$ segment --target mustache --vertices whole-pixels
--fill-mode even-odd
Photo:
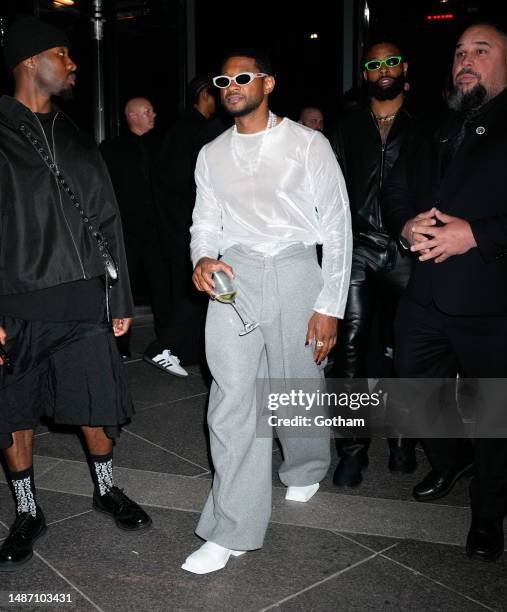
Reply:
[[[455,77],[456,79],[463,75],[468,74],[470,74],[480,79],[481,78],[481,74],[474,71],[470,68],[463,68]]]

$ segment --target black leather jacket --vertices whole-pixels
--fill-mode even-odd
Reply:
[[[386,247],[390,239],[383,222],[380,206],[380,195],[386,178],[397,159],[405,136],[412,121],[412,117],[405,107],[401,109],[394,121],[384,145],[374,117],[369,106],[362,106],[347,112],[341,117],[334,135],[332,142],[346,182],[350,203],[355,243],[368,243],[378,247]]]
[[[95,241],[84,226],[79,215],[72,206],[69,198],[20,129],[22,123],[38,137],[44,148],[54,150],[54,160],[72,189],[76,193],[93,225],[102,232],[119,268],[119,279],[109,295],[112,317],[131,316],[133,311],[119,212],[107,171],[94,141],[82,131],[61,111],[56,112],[52,128],[52,142],[50,148],[38,118],[32,111],[13,98],[4,95],[0,100],[0,295],[25,293],[83,279],[89,279],[104,275],[104,268]]]

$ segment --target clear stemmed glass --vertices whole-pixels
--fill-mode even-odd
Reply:
[[[235,302],[237,290],[232,279],[223,271],[212,272],[212,278],[215,285],[214,290],[214,298],[223,303],[231,305],[234,308],[244,327],[238,335],[243,336],[258,328],[259,322],[249,322],[241,315]]]

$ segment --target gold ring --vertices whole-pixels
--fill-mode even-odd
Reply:
[[[316,347],[320,348],[324,346],[324,342],[320,340],[317,340],[316,343]]]

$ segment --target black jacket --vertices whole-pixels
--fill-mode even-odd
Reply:
[[[393,236],[399,236],[406,221],[434,206],[448,214],[468,220],[478,246],[461,255],[456,255],[437,265],[432,260],[421,262],[417,259],[408,288],[408,294],[419,303],[426,305],[434,301],[439,310],[452,315],[507,315],[507,190],[505,186],[505,176],[507,165],[507,89],[484,106],[480,114],[465,125],[465,137],[455,153],[451,146],[464,123],[456,113],[451,113],[437,130],[422,132],[412,141],[408,141],[385,186],[383,204],[384,218]]]
[[[354,236],[355,242],[374,241],[384,245],[389,237],[383,221],[380,206],[380,193],[385,181],[397,159],[405,136],[412,122],[412,117],[406,108],[402,107],[394,121],[385,143],[383,143],[374,117],[369,106],[363,105],[347,112],[340,118],[332,142],[346,182],[350,203]]]
[[[152,165],[160,146],[160,140],[157,134],[152,131],[140,136],[129,131],[124,135],[101,143],[100,150],[108,169],[120,210],[126,238],[130,236],[151,236],[157,233],[156,229],[158,225],[156,217],[151,175]]]
[[[192,214],[195,203],[195,186],[194,173],[197,157],[201,148],[220,134],[226,127],[214,120],[208,120],[194,107],[186,109],[165,135],[162,147],[154,165],[153,175],[157,210],[161,225],[161,231],[168,247],[178,252],[189,249],[190,237],[189,230],[192,223]]]
[[[104,267],[96,245],[68,197],[20,129],[22,123],[38,137],[44,149],[48,150],[45,135],[36,114],[12,97],[4,96],[0,100],[0,295],[27,293],[82,279],[90,279],[104,274]],[[52,147],[55,161],[92,222],[103,234],[119,268],[119,279],[110,294],[112,317],[132,316],[133,308],[124,250],[120,219],[114,194],[107,171],[94,141],[77,127],[64,113],[58,111],[54,118]]]

